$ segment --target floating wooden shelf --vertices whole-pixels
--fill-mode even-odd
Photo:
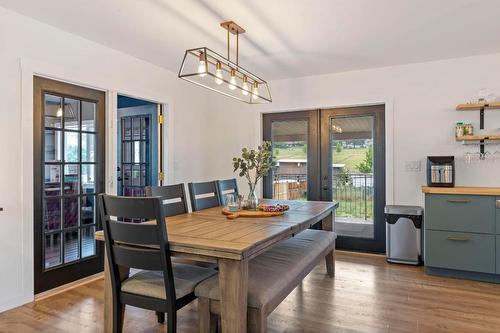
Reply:
[[[500,109],[500,102],[494,102],[490,103],[480,103],[474,104],[470,103],[464,104],[459,104],[456,108],[457,111],[468,111],[485,109]]]
[[[456,140],[459,141],[472,141],[491,140],[500,140],[500,134],[486,134],[482,135],[477,135],[465,136],[457,137]]]

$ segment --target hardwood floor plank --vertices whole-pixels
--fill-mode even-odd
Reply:
[[[498,332],[500,324],[500,285],[425,275],[422,267],[388,264],[382,256],[360,254],[336,251],[336,275],[334,279],[327,278],[324,262],[320,263],[315,269],[285,300],[270,316],[268,322],[270,333],[329,333],[333,332],[352,333],[439,333],[444,332],[463,333],[467,332],[482,333]],[[71,332],[103,332],[104,281],[101,279],[50,297],[0,314],[0,333],[46,332],[54,333]],[[125,332],[166,332],[166,326],[157,323],[154,312],[128,307],[125,313]],[[178,311],[178,333],[198,333],[197,301]]]

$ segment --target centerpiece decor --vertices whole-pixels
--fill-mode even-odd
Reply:
[[[249,185],[249,189],[247,209],[252,210],[256,210],[258,206],[258,198],[255,191],[256,186],[259,180],[268,174],[271,169],[276,165],[272,155],[272,145],[270,141],[265,141],[256,149],[242,148],[242,152],[241,157],[234,157],[233,162],[234,172],[238,171],[240,177],[245,177]]]

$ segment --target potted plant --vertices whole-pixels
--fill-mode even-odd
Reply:
[[[272,154],[272,145],[270,141],[265,141],[256,149],[242,148],[242,152],[241,157],[234,157],[233,162],[234,172],[238,171],[240,177],[245,177],[249,185],[248,204],[247,209],[254,210],[258,208],[258,198],[255,192],[256,185],[260,179],[267,175],[275,164]]]

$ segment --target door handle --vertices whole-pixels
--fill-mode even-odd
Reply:
[[[3,207],[0,207],[0,211],[3,211],[4,210]]]
[[[471,201],[472,200],[458,199],[451,199],[447,200],[447,202],[452,203],[470,203]]]
[[[471,239],[468,237],[447,237],[448,240],[455,241],[467,241]]]
[[[500,209],[500,200],[496,200],[496,208]]]

